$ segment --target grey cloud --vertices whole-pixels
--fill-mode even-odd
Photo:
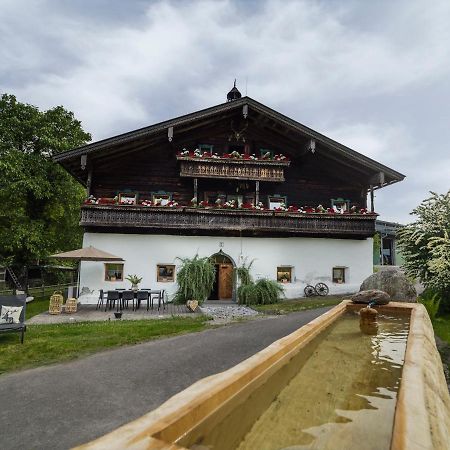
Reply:
[[[46,108],[61,104],[74,111],[86,129],[99,139],[223,102],[234,78],[244,94],[247,78],[249,96],[406,174],[406,181],[377,192],[377,208],[385,220],[409,221],[408,212],[433,189],[442,192],[448,190],[450,174],[446,143],[449,139],[448,119],[450,115],[448,78],[450,70],[450,4],[445,1],[426,2],[421,0],[392,2],[328,1],[118,1],[40,1],[32,2],[5,0],[0,10],[0,58],[4,63],[0,68],[0,89],[17,95],[20,100]]]

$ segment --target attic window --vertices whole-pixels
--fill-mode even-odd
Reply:
[[[199,144],[199,149],[202,153],[205,152],[209,153],[213,153],[214,146],[209,144]]]
[[[336,210],[342,211],[344,212],[349,211],[350,207],[350,200],[347,200],[342,198],[338,198],[336,199],[331,199],[331,207]]]

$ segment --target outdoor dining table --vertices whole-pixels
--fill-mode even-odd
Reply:
[[[149,294],[149,298],[151,302],[152,308],[153,310],[153,303],[151,300],[151,296],[154,295],[158,295],[158,309],[160,308],[162,299],[163,291],[164,290],[153,290],[149,288],[143,288],[138,290],[143,291],[147,291]],[[118,311],[123,310],[122,301],[121,303],[122,296],[122,292],[128,290],[124,288],[116,288],[115,290],[119,292],[120,299],[117,303],[117,308],[116,306],[117,313]],[[137,292],[139,291],[134,291],[134,298],[137,299]],[[137,304],[135,309],[139,309],[139,304],[138,306]],[[163,303],[163,309],[164,307],[164,301]]]

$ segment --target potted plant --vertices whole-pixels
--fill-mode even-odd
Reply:
[[[126,280],[130,282],[132,286],[131,287],[132,290],[136,292],[139,288],[138,287],[139,283],[142,281],[142,277],[138,277],[137,275],[128,275],[126,278]]]

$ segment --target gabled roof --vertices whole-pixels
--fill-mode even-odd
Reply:
[[[106,151],[110,148],[163,132],[167,133],[168,128],[173,127],[176,134],[177,128],[194,122],[210,118],[223,113],[240,109],[247,105],[249,117],[253,111],[282,124],[287,128],[297,132],[306,138],[314,139],[320,145],[340,158],[362,165],[375,173],[382,173],[386,180],[372,183],[380,186],[404,180],[404,175],[336,141],[260,103],[249,97],[242,98],[198,111],[119,135],[89,144],[55,155],[53,160],[67,167],[68,162],[83,155],[95,154]]]

